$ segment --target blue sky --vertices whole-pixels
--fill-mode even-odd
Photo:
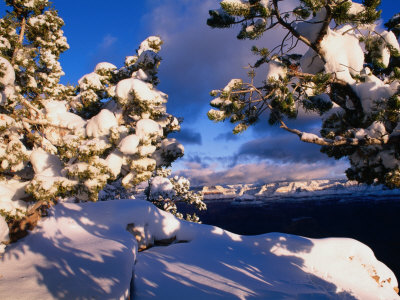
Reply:
[[[150,35],[159,35],[164,41],[159,77],[161,82],[158,88],[169,95],[168,111],[176,116],[185,118],[181,132],[175,136],[185,147],[185,157],[174,164],[173,171],[192,177],[195,184],[208,184],[266,182],[276,180],[336,177],[344,177],[347,161],[335,161],[320,154],[318,146],[301,143],[296,136],[289,135],[278,128],[269,126],[266,120],[260,122],[253,128],[238,136],[232,134],[230,124],[222,123],[216,124],[208,120],[206,114],[209,109],[210,91],[224,87],[231,78],[244,78],[246,73],[245,67],[255,59],[249,51],[251,46],[255,44],[267,46],[276,44],[279,40],[279,32],[268,35],[257,41],[236,41],[237,28],[226,30],[209,29],[206,24],[209,9],[218,8],[219,0],[146,0],[142,1],[124,0],[111,1],[87,0],[54,0],[53,4],[65,22],[64,31],[71,48],[61,56],[61,63],[66,74],[62,79],[63,83],[75,84],[82,75],[91,72],[98,62],[105,61],[121,66],[126,56],[134,54],[140,42]],[[400,11],[398,0],[382,0],[383,17],[386,21],[395,13]],[[315,118],[303,115],[295,127],[316,132],[319,123]],[[0,9],[4,12],[4,4],[0,3]]]

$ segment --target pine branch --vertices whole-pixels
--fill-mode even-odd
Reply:
[[[291,34],[311,48],[317,53],[319,54],[324,63],[326,63],[325,59],[322,54],[321,52],[321,48],[314,43],[313,43],[305,37],[303,36],[288,23],[284,20],[280,14],[277,2],[279,1],[277,0],[273,0],[274,9],[274,13],[277,19],[279,24],[280,24],[290,32]]]
[[[380,145],[387,144],[382,140],[374,138],[361,139],[353,138],[347,138],[339,137],[335,140],[318,137],[317,135],[290,128],[280,119],[281,128],[291,133],[295,134],[299,137],[301,141],[318,145],[323,146],[355,146],[364,145],[362,146],[371,145]]]
[[[11,64],[13,64],[15,62],[15,58],[19,47],[22,47],[22,45],[25,33],[26,23],[26,17],[23,17],[21,21],[21,30],[19,35],[18,42],[14,50],[13,55],[11,60]]]
[[[332,19],[332,9],[330,5],[329,4],[330,1],[329,0],[327,5],[325,5],[326,15],[323,22],[322,23],[322,27],[316,38],[315,42],[313,44],[320,50],[316,52],[319,53],[321,52],[321,48],[320,44],[327,33],[329,28],[330,23]]]

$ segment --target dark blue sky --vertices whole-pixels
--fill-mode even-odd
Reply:
[[[65,83],[76,84],[78,79],[85,74],[91,72],[98,62],[107,61],[122,67],[125,56],[133,55],[140,42],[150,35],[160,35],[164,42],[159,77],[161,82],[159,88],[169,95],[168,112],[183,118],[182,132],[176,136],[186,148],[185,157],[174,165],[174,170],[196,178],[197,182],[218,183],[250,182],[289,179],[342,177],[347,165],[345,161],[334,161],[320,154],[318,146],[301,143],[296,136],[289,135],[278,128],[269,126],[266,121],[258,123],[256,127],[238,136],[229,133],[232,127],[227,123],[216,124],[208,120],[206,116],[211,98],[209,94],[210,90],[224,87],[231,78],[245,77],[245,67],[255,59],[248,49],[256,42],[236,40],[237,28],[226,30],[209,29],[206,24],[209,9],[218,8],[219,0],[146,0],[142,1],[124,0],[110,1],[88,0],[56,0],[52,2],[65,22],[64,30],[70,47],[62,56],[61,62],[66,75],[61,79]],[[400,2],[396,0],[383,0],[381,7],[385,21],[400,10]],[[315,132],[319,123],[315,118],[304,115],[296,126]],[[277,44],[280,38],[280,32],[274,32],[255,43],[259,45],[268,46]],[[0,3],[0,10],[4,12],[4,4]]]

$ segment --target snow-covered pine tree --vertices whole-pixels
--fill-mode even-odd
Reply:
[[[382,183],[390,187],[400,187],[400,92],[399,28],[400,20],[398,13],[386,25],[389,30],[383,30],[376,22],[380,16],[379,5],[381,0],[364,0],[362,5],[348,0],[300,0],[297,7],[291,1],[285,1],[283,10],[283,1],[273,0],[222,0],[219,9],[211,11],[207,24],[214,28],[225,28],[240,24],[239,39],[257,39],[268,31],[274,31],[280,28],[283,32],[281,43],[272,49],[253,47],[252,52],[259,56],[249,73],[249,80],[233,79],[225,88],[210,92],[216,98],[211,101],[212,108],[207,115],[215,121],[229,120],[236,125],[234,133],[242,132],[261,118],[269,115],[269,124],[276,124],[285,130],[298,136],[302,141],[322,146],[321,151],[336,159],[347,157],[352,165],[346,172],[348,178],[369,184]],[[285,118],[296,119],[299,108],[318,114],[321,119],[320,136],[288,127]],[[266,73],[260,75],[255,73],[261,65],[268,65]]]
[[[166,112],[167,95],[156,88],[158,83],[157,70],[161,60],[159,53],[162,43],[160,37],[152,36],[141,43],[136,55],[127,57],[123,66],[119,68],[109,63],[99,63],[92,72],[83,76],[76,86],[66,86],[59,83],[60,77],[64,74],[58,60],[61,53],[69,47],[61,29],[64,23],[48,0],[6,0],[9,10],[0,21],[0,170],[0,210],[9,216],[23,215],[35,202],[48,203],[64,198],[74,201],[97,201],[99,193],[106,185],[119,180],[122,186],[128,189],[153,177],[163,176],[163,180],[175,183],[175,179],[164,178],[169,174],[166,170],[174,160],[184,155],[184,147],[175,139],[167,138],[168,134],[181,129],[179,120]],[[202,210],[205,206],[200,195],[191,193],[187,183],[184,188],[172,189],[169,194],[188,202],[194,201]],[[172,201],[161,197],[156,200],[162,203]]]

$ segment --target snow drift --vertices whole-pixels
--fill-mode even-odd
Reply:
[[[8,299],[126,299],[130,293],[136,299],[279,299],[284,298],[311,299],[400,299],[395,291],[398,284],[393,272],[375,258],[371,249],[358,241],[343,238],[313,239],[278,233],[272,233],[256,236],[240,236],[213,226],[197,224],[179,220],[172,215],[158,209],[148,202],[136,200],[121,200],[82,204],[64,203],[52,208],[49,217],[40,221],[38,227],[28,236],[17,243],[7,247],[0,264],[0,298]],[[170,244],[164,247],[148,247],[159,244]],[[149,248],[139,253],[138,248]]]

